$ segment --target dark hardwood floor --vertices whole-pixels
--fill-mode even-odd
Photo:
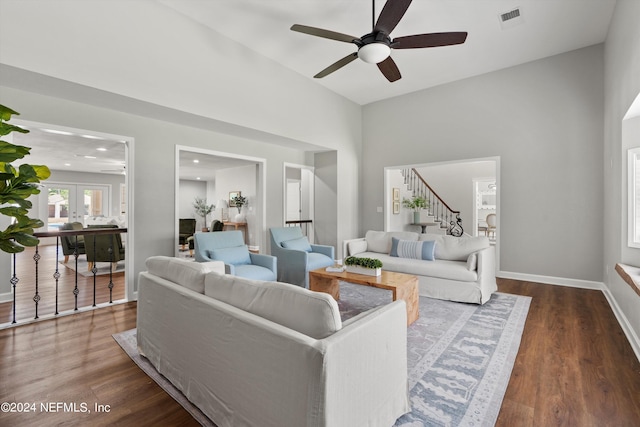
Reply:
[[[496,426],[640,426],[640,365],[602,293],[596,291],[500,279],[499,291],[533,296],[520,348]],[[45,402],[86,403],[92,413],[59,412],[55,413],[0,413],[0,426],[103,425],[135,426],[182,425],[198,425],[180,406],[141,371],[120,348],[110,335],[136,327],[136,302],[131,302],[97,310],[21,326],[0,331],[0,402],[40,403]],[[93,406],[97,404],[110,406],[108,412],[96,413]]]

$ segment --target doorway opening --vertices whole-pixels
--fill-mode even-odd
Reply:
[[[283,212],[285,212],[284,226],[299,226],[307,237],[310,243],[314,243],[314,236],[315,232],[314,223],[314,168],[309,166],[284,163],[284,203]]]
[[[211,225],[213,221],[222,221],[224,229],[239,229],[243,231],[246,243],[255,251],[266,251],[265,233],[266,213],[264,198],[266,191],[266,174],[265,169],[266,159],[193,147],[176,145],[176,149],[175,218],[175,256],[192,258],[194,247],[187,238],[185,246],[180,244],[180,219],[194,219],[196,224],[193,233],[197,233],[206,228],[213,229]],[[196,198],[204,199],[207,205],[215,206],[206,218],[196,214],[193,204]],[[248,203],[242,209],[243,220],[239,223],[234,218],[241,213],[234,205],[233,198],[236,194],[246,198]]]

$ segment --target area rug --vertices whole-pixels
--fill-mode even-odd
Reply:
[[[412,411],[398,419],[395,426],[411,427],[434,426],[491,426],[495,424],[518,350],[531,298],[511,294],[495,293],[491,300],[482,306],[452,302],[420,297],[420,318],[408,328],[408,354],[409,386]],[[216,426],[193,405],[144,358],[137,353],[136,329],[118,334],[114,334],[114,338],[123,349],[142,370],[153,379],[204,426]],[[339,305],[343,321],[365,310],[391,301],[390,292],[370,287],[342,283]]]
[[[86,259],[80,259],[79,257],[78,262],[78,267],[77,265],[78,274],[85,277],[92,277],[94,273],[88,270],[88,264]],[[98,270],[96,274],[97,276],[104,275],[108,275],[110,272],[110,263],[98,262],[96,265]],[[73,271],[77,270],[76,269],[76,264],[75,260],[71,258],[67,263],[62,262],[64,261],[59,261],[59,264]],[[125,261],[123,260],[117,263],[117,268],[113,270],[113,274],[125,272]]]

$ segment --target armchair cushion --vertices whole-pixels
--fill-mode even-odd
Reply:
[[[282,247],[289,249],[300,250],[307,252],[312,252],[312,248],[306,237],[302,237],[290,240],[281,242]]]
[[[206,251],[211,259],[220,260],[227,264],[238,265],[242,265],[251,264],[251,260],[247,245],[242,245],[242,246],[223,248],[217,248]]]
[[[334,264],[334,260],[323,254],[314,252],[308,253],[307,266],[307,271],[315,270],[316,269],[326,267]]]

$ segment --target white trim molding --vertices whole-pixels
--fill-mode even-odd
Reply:
[[[603,290],[605,286],[603,282],[590,281],[586,280],[537,275],[531,274],[511,272],[501,271],[496,271],[496,277],[499,278],[512,279],[516,280],[533,282],[537,283],[557,285],[578,288],[599,290]]]

